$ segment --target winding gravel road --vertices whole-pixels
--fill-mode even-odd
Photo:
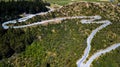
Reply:
[[[96,19],[91,19],[93,20],[81,20],[82,23],[102,23],[104,24],[100,26],[94,30],[92,32],[87,39],[87,46],[84,52],[84,54],[81,59],[80,58],[77,62],[77,66],[80,67],[90,67],[91,63],[98,57],[101,55],[111,51],[112,50],[113,50],[120,46],[120,43],[116,44],[113,45],[105,49],[95,53],[96,54],[92,55],[86,63],[84,62],[88,56],[91,49],[91,42],[97,32],[109,25],[112,24],[109,20],[100,21],[96,22],[94,20]],[[96,18],[99,19],[101,18]]]
[[[120,46],[120,43],[115,44],[103,50],[101,50],[98,52],[97,52],[89,58],[89,59],[85,64],[84,62],[88,56],[91,49],[91,42],[94,37],[97,33],[99,31],[109,25],[112,24],[109,20],[99,21],[94,21],[97,20],[101,19],[101,16],[97,15],[95,16],[80,16],[66,17],[56,18],[48,20],[46,20],[39,22],[35,22],[31,24],[19,26],[13,26],[13,28],[22,28],[31,26],[36,25],[47,23],[49,23],[55,21],[63,20],[68,19],[73,19],[77,18],[80,19],[78,18],[82,19],[81,22],[81,23],[86,24],[96,23],[99,24],[104,24],[100,26],[94,30],[92,32],[87,39],[87,46],[81,59],[78,60],[76,64],[77,64],[78,67],[90,67],[91,63],[98,57],[101,55],[111,51],[112,50],[113,50]],[[25,15],[27,16],[19,19],[18,18],[18,22],[22,22],[27,20],[37,15],[43,15],[48,13],[49,12],[54,11],[54,9],[49,10],[51,11],[41,13],[33,14]],[[4,29],[8,29],[10,27],[6,25],[12,23],[17,23],[17,21],[15,20],[11,20],[13,21],[8,21],[3,23],[2,25]]]

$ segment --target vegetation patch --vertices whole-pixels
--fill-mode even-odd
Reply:
[[[61,22],[63,23],[55,24],[49,24],[46,26],[44,26],[40,25],[36,27],[32,27],[31,30],[32,30],[31,33],[37,33],[36,36],[37,36],[37,40],[34,41],[31,46],[27,47],[25,52],[24,52],[16,57],[16,56],[11,57],[9,61],[8,59],[8,62],[5,61],[4,63],[6,62],[6,64],[11,64],[11,65],[16,67],[23,66],[28,66],[35,67],[33,66],[43,67],[47,67],[45,66],[50,65],[52,67],[58,67],[62,66],[71,67],[76,67],[76,61],[81,57],[86,46],[86,38],[89,36],[90,32],[98,26],[100,25],[94,24],[81,24],[80,19],[73,19],[71,20],[65,20]],[[26,30],[29,30],[31,28],[26,28]],[[88,27],[93,26],[90,28]]]
[[[53,24],[41,25],[35,26],[19,29],[15,29],[1,30],[1,32],[0,36],[2,37],[0,41],[1,45],[2,45],[0,48],[3,48],[4,46],[4,51],[2,49],[0,55],[1,55],[1,58],[5,56],[6,57],[7,57],[6,54],[9,53],[10,50],[14,52],[17,52],[18,49],[23,50],[25,50],[26,51],[22,53],[16,56],[11,57],[10,59],[4,60],[0,63],[2,65],[8,65],[17,67],[22,66],[35,67],[33,66],[44,67],[48,66],[55,67],[65,67],[63,66],[70,67],[76,67],[76,62],[83,54],[84,50],[86,46],[86,38],[88,37],[92,30],[93,30],[99,26],[101,25],[99,24],[81,24],[80,19],[72,19],[70,20],[66,20],[60,21],[63,23]],[[113,23],[111,25],[105,28],[98,32],[96,36],[94,38],[91,45],[92,47],[90,54],[91,55],[97,51],[101,49],[103,49],[115,43],[119,43],[120,41],[119,31],[120,27],[119,24],[120,20],[120,7],[111,3],[101,3],[83,2],[79,2],[69,5],[67,5],[53,12],[51,12],[46,15],[41,16],[41,15],[36,16],[32,18],[25,22],[18,24],[20,23],[14,24],[16,25],[20,25],[25,24],[32,23],[37,21],[46,20],[59,17],[76,16],[89,16],[98,15],[102,16],[102,19],[100,20],[109,20]],[[115,53],[116,55],[120,53],[116,52]],[[119,66],[119,64],[115,64],[118,66]],[[116,62],[119,63],[119,61]],[[31,44],[32,42],[32,46]],[[9,47],[9,51],[8,49]]]
[[[45,6],[49,5],[48,6],[51,4],[45,3],[42,1],[10,1],[6,2],[4,1],[0,1],[0,13],[1,11],[0,18],[0,23],[10,20],[11,20],[15,19],[20,18],[20,14],[27,13],[31,13],[32,14],[42,12],[43,12],[50,10],[45,7]]]

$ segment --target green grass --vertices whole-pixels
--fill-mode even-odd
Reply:
[[[69,0],[44,0],[46,1],[53,4],[64,5],[68,4],[69,3],[73,1]]]
[[[43,0],[48,2],[49,2],[49,3],[61,5],[66,5],[73,2],[85,1],[92,2],[100,2],[102,0]]]
[[[106,55],[103,55],[93,62],[93,67],[120,67],[120,57],[119,59],[120,55],[120,47],[110,52],[105,54]]]

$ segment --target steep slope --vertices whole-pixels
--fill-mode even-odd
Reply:
[[[80,21],[82,19],[70,19],[72,20],[68,20],[58,21],[61,23],[55,24],[47,24],[35,26],[27,27],[29,28],[24,28],[20,29],[21,30],[23,35],[22,36],[13,35],[17,33],[12,33],[10,32],[16,31],[14,32],[19,32],[18,35],[20,34],[20,33],[19,29],[13,29],[9,29],[4,37],[10,34],[11,33],[12,36],[9,37],[11,41],[10,42],[13,40],[17,41],[18,39],[15,38],[19,37],[17,38],[22,38],[23,41],[18,41],[19,42],[24,44],[24,37],[29,39],[33,41],[32,45],[28,47],[25,45],[27,47],[26,51],[19,55],[11,57],[8,61],[9,62],[3,61],[5,64],[5,65],[9,64],[16,67],[21,66],[26,66],[31,67],[38,66],[44,67],[48,66],[55,67],[74,67],[76,66],[76,62],[83,54],[83,52],[86,46],[86,38],[88,37],[92,30],[93,30],[99,26],[101,25],[99,24],[81,24]],[[39,15],[33,18],[26,21],[26,23],[16,24],[14,25],[28,24],[28,22],[29,20],[29,23],[35,23],[33,22],[40,20],[38,21],[49,19],[58,17],[73,16],[89,16],[98,15],[102,16],[102,19],[100,20],[110,20],[112,23],[113,24],[109,26],[100,31],[93,39],[92,44],[91,43],[92,48],[90,54],[90,56],[95,52],[98,50],[103,49],[115,43],[116,43],[120,42],[120,37],[119,33],[120,25],[120,8],[117,6],[110,3],[100,3],[82,2],[78,2],[80,3],[76,3],[69,5],[65,6],[61,8],[60,9],[43,16],[39,16]],[[119,60],[119,58],[112,58],[115,60]],[[118,65],[119,67],[119,64],[115,64]],[[14,46],[16,46],[15,43]],[[114,53],[117,54],[117,53],[118,52]],[[109,62],[108,65],[110,64]]]

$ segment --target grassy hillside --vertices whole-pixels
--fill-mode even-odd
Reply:
[[[37,33],[37,35],[38,39],[31,44],[32,45],[27,48],[26,47],[26,51],[22,53],[22,54],[15,58],[13,57],[15,59],[10,60],[10,64],[13,63],[12,65],[16,67],[23,66],[33,67],[39,65],[37,66],[43,67],[47,67],[45,66],[50,65],[52,67],[65,67],[63,66],[70,67],[76,67],[76,60],[78,60],[81,56],[82,55],[84,50],[86,46],[86,39],[92,30],[98,26],[100,25],[90,24],[86,24],[88,25],[82,24],[79,22],[81,21],[76,19],[74,20],[69,20],[61,21],[63,22],[59,24],[55,24],[53,25],[49,24],[48,26],[41,26],[41,25],[37,27],[32,28],[31,30],[36,30],[32,33]],[[31,29],[29,28],[25,29],[27,30]],[[88,27],[93,26],[90,28]]]
[[[119,60],[120,54],[120,47],[115,50],[109,53],[105,53],[107,54],[101,56],[100,58],[96,59],[93,63],[93,67],[120,67],[120,61],[119,63],[120,58]]]
[[[11,42],[9,43],[12,45],[11,41],[13,42],[14,41],[20,43],[21,43],[21,45],[17,47],[22,47],[23,44],[27,42],[32,42],[32,44],[30,46],[26,45],[24,45],[26,48],[25,52],[20,53],[22,54],[16,55],[8,59],[4,59],[0,64],[2,66],[8,66],[19,67],[23,66],[28,67],[76,67],[76,61],[81,57],[86,46],[86,39],[91,32],[93,30],[102,24],[82,24],[80,23],[80,19],[71,19],[73,20],[69,20],[59,21],[62,23],[54,24],[47,24],[35,26],[30,27],[21,29],[9,29],[9,31],[7,31],[6,35],[4,35],[3,39],[3,41],[5,36],[6,37],[10,34],[12,35],[8,40],[11,40],[7,43]],[[58,10],[55,11],[47,14],[48,15],[42,16],[37,16],[29,20],[26,23],[22,23],[24,24],[28,24],[28,22],[29,21],[29,23],[33,23],[35,21],[39,21],[43,20],[48,19],[59,17],[72,16],[79,16],[86,15],[84,16],[98,15],[102,16],[102,20],[109,20],[113,23],[111,25],[97,33],[97,34],[94,38],[91,45],[92,45],[92,49],[90,53],[91,56],[94,52],[95,52],[101,49],[103,49],[115,43],[119,43],[120,41],[120,25],[119,27],[120,21],[120,7],[117,6],[110,3],[99,3],[83,2],[79,2],[69,5],[67,5]],[[105,61],[107,65],[112,64],[114,64],[119,67],[120,59],[120,58],[116,58],[113,56],[109,57],[107,53],[107,56],[106,60],[101,60],[101,58],[99,63],[95,62],[94,63],[93,67],[97,67],[97,63],[98,65],[102,64],[105,65],[104,63]],[[120,48],[119,48],[113,52],[116,56],[117,55],[116,57],[120,57],[119,56]],[[107,61],[108,58],[112,58],[114,60],[118,62],[112,62],[108,60]],[[19,31],[23,31],[21,36],[16,36],[19,35],[21,32]],[[14,31],[16,31],[14,33],[10,33]],[[22,25],[20,24],[15,24],[18,25]],[[16,32],[19,32],[19,33],[16,34]],[[14,46],[16,46],[15,43]],[[15,39],[18,38],[17,40]]]
[[[46,1],[53,4],[64,5],[75,2],[83,1],[94,2],[100,2],[105,1],[103,2],[108,2],[110,0],[44,0],[42,1]]]

